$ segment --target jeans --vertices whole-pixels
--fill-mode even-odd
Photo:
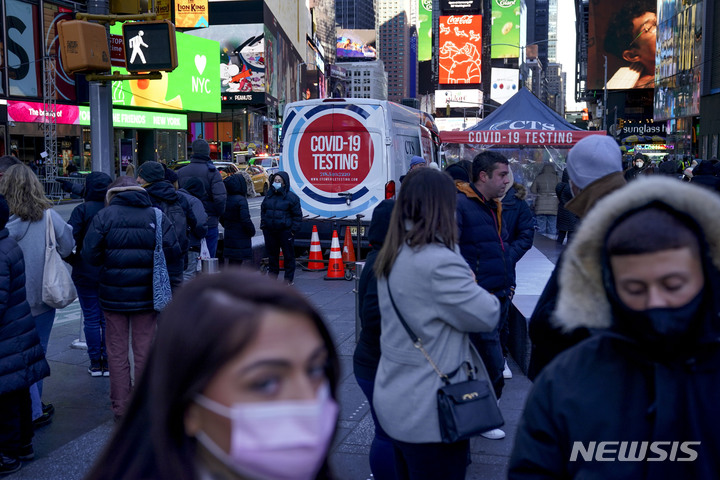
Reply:
[[[284,256],[284,280],[289,283],[293,281],[296,265],[294,250],[294,238],[289,231],[273,232],[267,231],[263,231],[266,250],[269,258],[268,275],[277,278],[279,274],[279,253],[281,248]]]
[[[45,354],[47,354],[47,349],[56,311],[54,308],[48,311],[33,317],[35,321],[35,325],[39,336],[41,346]],[[42,380],[30,386],[30,393],[32,404],[32,419],[35,420],[43,415],[41,402],[43,386]]]
[[[216,257],[218,243],[219,233],[219,229],[217,225],[213,227],[209,227],[205,238],[211,259]]]
[[[371,471],[375,480],[391,480],[396,479],[395,464],[393,441],[382,428],[379,423],[373,405],[374,381],[362,378],[356,375],[356,381],[368,400],[370,411],[375,427],[375,434],[370,448],[369,459]]]
[[[510,300],[506,297],[504,298],[499,298],[501,310],[498,324],[491,332],[471,333],[469,335],[471,341],[478,351],[486,368],[495,392],[497,398],[500,400],[505,381],[503,376],[504,364],[505,362],[501,334],[507,340],[504,330],[508,323],[508,319]]]
[[[132,391],[132,381],[130,368],[128,344],[130,339],[132,343],[132,350],[134,362],[134,377],[136,381],[140,378],[146,364],[156,329],[157,312],[132,313],[112,312],[104,311],[107,327],[107,340],[108,363],[110,374],[110,394],[112,409],[116,417],[123,415]]]
[[[465,480],[469,456],[469,440],[460,441],[455,443],[409,443],[393,440],[396,463],[396,478],[400,480]]]
[[[539,233],[544,234],[556,235],[556,215],[536,215],[536,221]]]
[[[76,286],[78,297],[83,314],[84,331],[90,360],[94,362],[107,358],[105,343],[105,319],[100,306],[97,289],[91,287],[81,286]]]
[[[186,258],[186,267],[183,273],[183,281],[186,282],[190,280],[196,276],[197,272],[198,258],[201,253],[193,251],[188,251]]]

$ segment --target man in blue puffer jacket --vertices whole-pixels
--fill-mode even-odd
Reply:
[[[281,248],[284,256],[285,269],[284,278],[285,282],[291,285],[294,283],[295,262],[294,247],[294,237],[300,227],[302,220],[302,213],[300,201],[297,195],[290,191],[289,184],[289,175],[285,172],[279,172],[271,177],[272,187],[264,199],[261,206],[261,227],[265,240],[265,244],[269,259],[269,274],[275,277],[279,275],[279,253]]]
[[[118,418],[123,414],[132,388],[128,353],[129,331],[132,325],[132,343],[135,368],[135,379],[139,377],[145,365],[155,331],[157,314],[154,309],[153,294],[153,257],[156,241],[156,215],[147,192],[130,177],[122,176],[109,186],[106,198],[108,205],[96,215],[84,239],[83,256],[92,264],[101,266],[99,282],[99,299],[106,321],[106,343],[110,375],[110,394],[114,415]],[[182,253],[172,224],[163,213],[162,218],[162,247],[168,265],[182,260]]]
[[[459,231],[459,245],[461,253],[475,275],[478,284],[500,300],[501,308],[500,320],[495,330],[487,333],[474,333],[469,336],[478,350],[487,369],[498,399],[500,398],[504,384],[503,372],[504,368],[504,360],[499,333],[507,322],[512,293],[513,279],[513,264],[510,258],[510,246],[507,242],[508,234],[502,220],[502,205],[499,199],[505,194],[506,187],[510,182],[508,160],[501,154],[491,151],[484,151],[477,155],[473,161],[472,170],[472,183],[456,183],[458,191],[456,212]],[[504,438],[505,434],[499,428],[482,435],[493,440]]]
[[[32,445],[33,431],[31,405],[29,387],[50,374],[50,369],[45,357],[25,293],[25,268],[22,250],[5,227],[9,217],[9,207],[4,197],[0,194],[0,475],[10,474],[19,470],[22,465],[21,460],[31,460],[35,457]]]

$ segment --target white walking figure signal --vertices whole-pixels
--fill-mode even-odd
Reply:
[[[142,37],[144,33],[141,29],[138,34],[134,37],[129,40],[129,45],[132,50],[130,61],[130,63],[134,63],[136,56],[139,56],[142,63],[146,65],[146,60],[142,51],[141,47],[150,47],[145,43],[143,42]]]

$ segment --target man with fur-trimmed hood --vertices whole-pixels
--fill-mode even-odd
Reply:
[[[720,320],[720,242],[720,199],[714,193],[671,179],[658,177],[638,180],[630,187],[621,189],[604,198],[586,217],[567,251],[559,274],[560,292],[553,322],[567,332],[581,327],[590,331],[592,336],[558,356],[538,377],[523,414],[510,463],[509,478],[658,479],[720,479],[720,416],[716,413],[720,399]]]
[[[584,217],[601,198],[626,185],[622,170],[622,154],[616,141],[610,137],[602,135],[591,135],[579,141],[568,153],[567,166],[570,188],[574,198],[565,204],[566,209],[580,218]],[[563,256],[561,256],[538,301],[529,322],[529,333],[532,343],[531,358],[527,377],[533,380],[545,366],[559,353],[587,337],[588,333],[585,329],[580,329],[564,334],[551,325],[551,317],[554,310],[558,291],[557,273],[563,262]]]

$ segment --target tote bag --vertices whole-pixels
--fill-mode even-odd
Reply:
[[[69,271],[67,267],[57,251],[57,246],[54,228],[49,208],[45,213],[46,245],[42,289],[42,301],[52,308],[61,309],[72,303],[77,297],[77,293]]]
[[[153,257],[153,294],[154,310],[159,312],[163,310],[170,301],[172,296],[169,276],[164,253],[162,247],[162,213],[160,209],[154,207],[156,220],[155,225],[155,247]]]

